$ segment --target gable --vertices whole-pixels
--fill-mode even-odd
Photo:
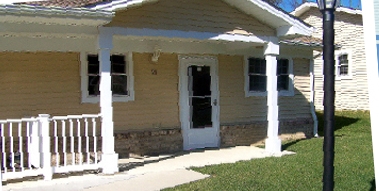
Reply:
[[[222,1],[218,0],[209,0],[205,1],[201,0],[161,0],[154,3],[150,3],[145,5],[124,10],[117,11],[115,16],[111,22],[107,26],[117,27],[140,28],[160,29],[169,30],[189,31],[210,32],[224,34],[237,34],[261,36],[276,36],[276,30],[262,23],[253,17],[246,14],[234,8]]]

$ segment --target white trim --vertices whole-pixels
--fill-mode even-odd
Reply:
[[[80,72],[81,80],[81,102],[84,103],[99,103],[101,97],[97,96],[90,96],[88,93],[88,78],[87,74],[88,72],[87,55],[90,54],[97,54],[99,53],[91,52],[81,52],[80,55],[80,68],[81,74]],[[117,95],[113,95],[112,97],[112,101],[115,102],[123,102],[134,101],[135,98],[134,93],[134,86],[133,65],[133,61],[132,54],[131,52],[127,53],[119,53],[113,52],[110,54],[115,54],[124,55],[125,57],[126,62],[127,78],[128,95],[127,96]]]
[[[250,83],[249,82],[249,58],[255,58],[264,59],[264,57],[262,56],[244,56],[244,70],[245,84],[244,88],[245,92],[245,97],[258,96],[267,96],[267,91],[261,92],[263,91],[250,91],[249,88]],[[267,70],[267,65],[266,68]]]
[[[192,149],[198,147],[219,147],[220,145],[220,106],[219,93],[218,70],[218,62],[217,57],[211,56],[200,56],[182,55],[178,55],[179,65],[179,71],[178,69],[179,81],[178,85],[179,95],[180,118],[183,140],[183,149],[186,150]],[[211,75],[212,79],[211,84],[211,100],[217,100],[217,105],[212,105],[212,128],[196,129],[190,129],[189,110],[189,94],[188,89],[186,84],[188,84],[188,79],[186,75],[182,75],[187,73],[187,67],[190,65],[205,65],[211,67]],[[216,142],[208,143],[191,144],[189,137],[191,133],[198,133],[203,130],[211,134],[209,135],[214,136]]]
[[[127,9],[131,7],[142,6],[140,5],[152,2],[156,2],[159,0],[115,0],[117,1],[112,1],[109,3],[97,5],[93,8],[91,9],[99,10],[116,11],[122,9]]]
[[[158,29],[136,28],[110,27],[104,27],[101,29],[114,35],[130,36],[143,37],[150,37],[171,38],[169,39],[175,38],[192,39],[201,40],[224,41],[234,42],[237,41],[245,42],[264,43],[268,43],[266,42],[272,38],[268,36],[250,36],[238,34],[227,34],[219,33],[205,32],[191,31],[169,30]]]
[[[277,60],[282,59],[287,59],[289,62],[289,67],[288,71],[289,79],[288,90],[282,90],[278,92],[278,95],[281,96],[294,96],[294,78],[293,65],[293,61],[292,57],[285,57],[279,56],[278,55]]]
[[[314,101],[315,99],[315,93],[314,86],[315,88],[314,81],[315,83],[314,66],[314,59],[312,58],[308,58],[310,61],[310,68],[309,72],[310,78],[310,110],[314,124],[313,129],[313,133],[314,137],[318,137],[318,121],[315,109]]]
[[[352,78],[352,51],[350,50],[337,50],[339,51],[335,51],[335,80],[351,80]],[[339,62],[338,57],[345,54],[347,54],[348,58],[348,75],[342,75],[344,76],[339,75],[338,64]]]
[[[251,58],[255,58],[266,59],[262,57],[264,56],[244,56],[244,70],[245,86],[244,84],[245,97],[262,96],[267,96],[267,91],[261,92],[263,91],[249,91],[249,80],[248,69],[249,64],[248,59]],[[282,59],[288,59],[289,61],[289,86],[289,90],[282,90],[278,92],[278,95],[281,96],[294,96],[294,78],[293,65],[293,61],[292,57],[286,56],[279,56],[278,55],[277,60]],[[267,63],[266,65],[266,71],[267,69]]]

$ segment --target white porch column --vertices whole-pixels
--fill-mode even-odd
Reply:
[[[266,61],[267,91],[267,101],[268,111],[267,115],[268,125],[267,134],[267,138],[265,142],[265,148],[266,152],[273,153],[277,153],[281,152],[281,141],[278,135],[279,124],[278,117],[279,113],[278,112],[278,102],[277,79],[277,62],[276,58],[279,54],[279,47],[277,38],[271,38],[269,43],[265,45],[264,53]]]
[[[113,46],[112,39],[113,35],[101,30],[98,37],[98,49],[100,68],[100,88],[99,86],[100,94],[100,110],[102,118],[101,123],[102,147],[101,166],[104,174],[113,174],[118,172],[118,154],[114,150],[114,135],[113,112],[112,102],[111,79],[111,72],[110,51]]]

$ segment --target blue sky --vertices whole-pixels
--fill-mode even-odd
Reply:
[[[361,7],[360,0],[341,0],[341,5],[345,7],[349,7],[357,9],[361,9]],[[282,9],[283,9],[288,12],[289,12],[293,10],[290,6],[288,2],[291,0],[283,0],[282,4],[280,5]],[[316,2],[316,0],[315,0],[311,0],[309,1]]]

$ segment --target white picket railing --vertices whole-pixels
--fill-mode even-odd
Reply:
[[[43,175],[45,180],[51,180],[54,173],[63,173],[73,171],[79,171],[97,169],[101,167],[99,163],[101,156],[101,134],[100,125],[101,116],[97,114],[93,115],[77,115],[59,116],[51,117],[46,114],[42,114],[37,117],[14,119],[0,120],[0,138],[1,150],[0,159],[1,172],[0,181],[31,176]],[[2,186],[0,185],[0,191]]]

